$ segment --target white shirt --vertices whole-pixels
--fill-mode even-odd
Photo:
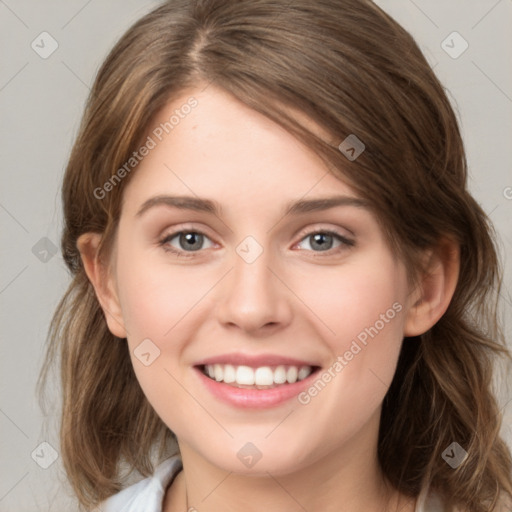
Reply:
[[[169,485],[182,468],[182,464],[180,456],[176,455],[162,462],[155,470],[153,475],[120,491],[100,504],[99,511],[104,512],[161,512],[166,490]],[[443,512],[442,502],[437,494],[424,492],[418,498],[415,512]]]

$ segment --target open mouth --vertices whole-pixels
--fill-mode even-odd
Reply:
[[[318,366],[303,366],[285,365],[253,367],[243,365],[219,364],[210,364],[206,365],[201,365],[197,367],[204,375],[212,380],[226,384],[236,388],[257,389],[270,389],[295,383],[305,379],[320,369]]]

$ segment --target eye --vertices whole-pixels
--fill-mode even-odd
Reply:
[[[195,231],[182,231],[167,235],[158,243],[166,250],[175,253],[180,256],[192,256],[182,253],[191,252],[197,252],[202,249],[211,247],[214,245],[205,234]],[[210,244],[205,247],[203,245],[205,241],[209,241]],[[174,239],[178,246],[177,248],[173,243]]]
[[[355,245],[354,241],[349,239],[342,235],[332,231],[327,231],[316,231],[308,234],[300,241],[308,241],[306,249],[316,252],[326,252],[335,249],[334,253],[339,251],[336,250],[342,250],[347,246],[351,247]],[[336,242],[338,245],[335,246]]]
[[[194,253],[199,252],[203,249],[211,248],[215,245],[205,234],[198,231],[190,230],[184,230],[165,235],[158,243],[166,251],[174,253],[179,257],[194,257]],[[305,249],[318,253],[325,252],[330,254],[338,252],[344,249],[355,245],[354,241],[336,232],[327,230],[318,230],[305,235],[297,245],[307,242]]]

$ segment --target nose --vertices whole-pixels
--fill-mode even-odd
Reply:
[[[264,251],[255,261],[249,263],[237,254],[234,254],[234,267],[225,278],[218,306],[218,318],[223,326],[231,328],[238,328],[252,335],[267,335],[290,324],[292,317],[291,293],[283,283],[283,276],[275,277],[280,273],[276,265],[272,267],[268,252]]]

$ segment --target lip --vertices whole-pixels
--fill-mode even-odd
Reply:
[[[302,380],[291,384],[286,384],[280,385],[274,388],[264,389],[260,389],[238,388],[222,382],[218,382],[206,376],[203,372],[201,366],[194,366],[194,370],[205,387],[212,395],[221,401],[237,408],[244,409],[262,409],[276,407],[293,398],[310,386],[320,370],[318,366],[315,369],[309,376]],[[205,363],[208,364],[216,364],[214,363]]]
[[[231,353],[212,357],[194,363],[194,366],[201,366],[217,364],[230,364],[236,366],[240,366],[242,365],[254,368],[266,366],[277,366],[281,365],[290,366],[308,366],[315,367],[320,366],[318,362],[307,361],[274,354],[268,354],[250,355],[239,353]]]

